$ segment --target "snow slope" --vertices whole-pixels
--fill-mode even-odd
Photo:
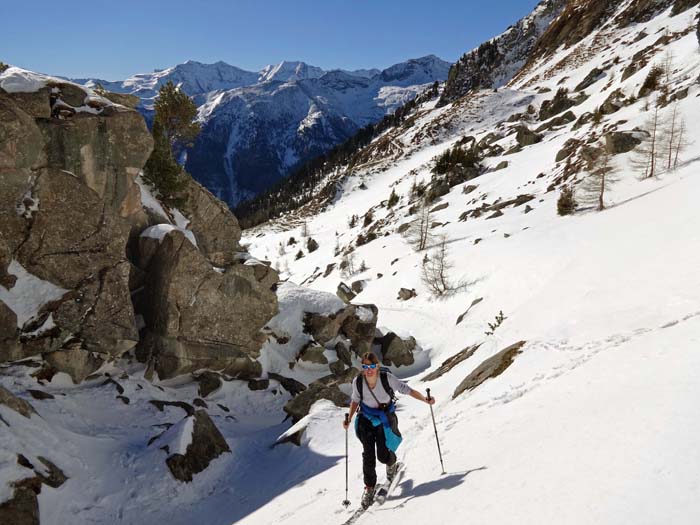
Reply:
[[[450,107],[425,111],[414,126],[391,137],[405,148],[398,160],[379,160],[345,178],[337,200],[323,211],[297,218],[290,216],[246,233],[253,255],[276,258],[288,279],[333,292],[340,281],[364,280],[368,286],[355,300],[379,306],[379,323],[412,333],[430,353],[430,371],[465,347],[482,342],[478,352],[439,379],[425,384],[417,374],[408,379],[414,389],[431,388],[438,401],[435,412],[447,473],[441,475],[428,407],[410,399],[402,400],[399,418],[405,438],[399,457],[408,464],[407,475],[385,506],[368,512],[358,523],[527,523],[697,523],[700,518],[696,408],[700,389],[695,379],[700,368],[700,217],[692,197],[700,192],[700,128],[696,122],[700,55],[694,33],[696,8],[672,18],[668,10],[647,23],[623,29],[604,27],[573,49],[563,49],[506,89],[475,94]],[[557,192],[547,190],[563,168],[554,158],[569,137],[589,138],[596,129],[588,125],[574,131],[571,124],[545,132],[543,142],[486,162],[492,166],[507,159],[508,167],[457,186],[434,204],[449,204],[430,218],[447,237],[454,278],[469,281],[468,289],[443,300],[432,299],[420,278],[421,253],[416,253],[395,229],[408,219],[408,191],[414,180],[429,180],[432,159],[464,135],[484,136],[510,115],[550,98],[559,86],[575,87],[594,67],[609,65],[605,80],[586,90],[590,98],[572,109],[577,116],[597,108],[616,88],[635,95],[650,68],[669,51],[674,59],[672,90],[688,87],[688,96],[677,103],[693,141],[678,169],[641,182],[630,153],[613,157],[620,176],[604,212],[585,209],[570,217],[556,216]],[[342,524],[352,511],[343,509],[344,470],[342,462],[255,511],[244,523],[304,523],[326,519]],[[377,240],[354,249],[356,265],[363,260],[369,270],[352,275],[320,275],[329,263],[340,263],[334,247],[346,248],[362,231],[362,215],[371,208],[376,222],[386,221]],[[452,400],[454,388],[485,359],[520,339],[528,343],[505,373]],[[334,418],[308,424],[308,449],[332,457],[344,453],[341,409]],[[524,193],[535,195],[528,214],[523,207],[506,207],[501,217],[458,219],[476,203],[510,199]],[[617,123],[620,130],[644,126],[650,116],[642,99],[603,119],[601,126]],[[680,34],[667,45],[654,49],[646,66],[623,82],[620,75],[634,54],[652,45],[665,30]],[[321,248],[296,261],[295,250],[279,257],[288,238],[301,236],[300,219]],[[350,436],[350,500],[357,506],[362,490],[360,442]],[[400,287],[415,288],[419,296],[406,302],[395,299]],[[402,198],[393,212],[381,205],[394,189]],[[507,319],[492,335],[484,335],[500,310]],[[483,298],[458,325],[457,318],[478,298]],[[467,196],[460,190],[471,183],[479,187]],[[512,135],[498,141],[506,149],[513,145]],[[353,229],[347,223],[353,213],[361,218]],[[642,28],[648,36],[632,42]]]

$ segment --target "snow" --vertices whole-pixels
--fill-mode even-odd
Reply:
[[[34,92],[38,91],[44,87],[51,81],[60,82],[60,80],[46,75],[25,70],[18,67],[10,67],[0,74],[0,87],[8,93],[27,92]]]
[[[192,436],[194,429],[194,416],[187,416],[167,429],[152,445],[158,447],[168,447],[168,456],[175,454],[185,455],[187,451],[187,447],[192,443]]]
[[[143,179],[143,174],[140,172],[135,180],[139,187],[141,196],[142,205],[164,219],[168,220],[168,215],[160,203],[153,194],[152,190],[148,186]],[[178,224],[176,225],[179,227],[185,227]]]
[[[197,243],[193,232],[192,231],[169,224],[157,224],[146,229],[139,235],[141,237],[157,239],[161,243],[166,235],[173,231],[179,231],[188,239],[193,246],[197,247]]]
[[[599,129],[587,125],[576,131],[569,125],[545,133],[543,141],[506,157],[510,166],[456,186],[438,202],[450,205],[434,215],[436,232],[447,233],[454,278],[469,281],[469,287],[443,299],[433,299],[419,277],[422,258],[395,229],[408,219],[408,193],[413,180],[429,180],[433,159],[467,134],[482,138],[512,114],[551,98],[558,85],[575,86],[593,68],[612,61],[605,80],[589,89],[590,99],[572,109],[577,115],[596,109],[614,88],[636,93],[650,66],[663,55],[662,45],[643,70],[622,83],[621,73],[630,57],[657,39],[664,27],[677,32],[694,23],[697,7],[678,17],[662,16],[623,30],[611,28],[582,42],[577,50],[560,51],[499,92],[484,91],[446,108],[426,107],[410,128],[387,133],[403,152],[356,166],[332,204],[302,218],[320,247],[299,260],[278,250],[290,237],[301,238],[302,217],[292,215],[243,233],[254,258],[284,266],[287,280],[278,286],[279,312],[265,330],[290,341],[283,344],[270,337],[260,354],[263,373],[276,372],[307,384],[329,372],[297,364],[297,351],[310,340],[301,327],[304,311],[331,314],[346,306],[334,293],[340,281],[363,280],[366,286],[356,302],[378,305],[380,326],[416,338],[422,349],[416,366],[396,369],[416,391],[430,388],[446,474],[442,476],[429,407],[404,395],[399,401],[398,415],[404,440],[398,455],[408,468],[397,490],[381,508],[369,509],[358,524],[456,523],[491,524],[551,523],[612,525],[621,523],[694,525],[700,521],[700,492],[697,403],[700,398],[700,217],[694,197],[700,193],[697,108],[700,57],[694,32],[671,42],[677,66],[672,88],[689,87],[689,95],[676,106],[688,122],[689,148],[679,169],[640,182],[627,154],[614,157],[621,180],[609,194],[610,206],[600,213],[586,208],[569,217],[556,216],[557,192],[547,189],[563,168],[553,158],[568,138],[588,139],[607,125],[629,130],[642,126],[648,115],[642,99],[604,118]],[[232,448],[186,485],[173,480],[165,465],[166,454],[147,440],[174,424],[161,438],[182,451],[191,436],[180,408],[154,409],[149,399],[194,400],[198,386],[184,377],[170,384],[146,381],[142,364],[119,361],[105,371],[122,385],[131,404],[123,404],[103,378],[75,385],[60,376],[41,387],[57,398],[33,403],[41,417],[25,418],[0,405],[0,414],[12,427],[0,423],[0,502],[12,494],[6,482],[31,474],[15,462],[21,452],[35,464],[38,454],[52,459],[71,479],[57,491],[44,486],[38,502],[44,523],[236,523],[255,524],[344,523],[359,503],[362,486],[361,443],[341,426],[346,408],[321,400],[295,426],[284,420],[283,406],[291,397],[274,379],[266,390],[252,391],[244,380],[227,381],[206,399],[212,418]],[[453,399],[456,386],[486,359],[521,339],[527,342],[504,373]],[[335,254],[336,238],[343,248],[353,244],[356,262],[365,260],[368,270],[351,275],[312,276],[339,258]],[[502,217],[459,219],[464,211],[526,193],[534,196],[529,214],[521,207],[504,207]],[[363,226],[348,227],[348,216],[370,210],[388,225],[376,241],[357,247],[355,241]],[[28,400],[26,389],[38,387],[29,367],[0,367],[0,384]],[[460,350],[480,343],[474,355],[431,383],[420,379]],[[302,447],[274,443],[303,427]],[[344,509],[346,442],[348,447],[350,509]],[[400,287],[415,288],[418,296],[405,302],[395,298]],[[401,199],[393,211],[381,206],[393,188]],[[485,332],[501,310],[506,320],[488,336]],[[650,34],[646,41],[626,44],[642,28]],[[549,70],[570,53],[580,58]],[[478,185],[471,194],[461,193],[465,184]],[[505,136],[497,143],[507,146],[514,138]]]
[[[0,284],[0,300],[8,306],[16,315],[18,328],[22,328],[25,323],[36,315],[44,304],[60,299],[68,291],[50,282],[43,280],[28,272],[17,260],[12,259],[6,272],[16,278],[15,284],[9,289]]]

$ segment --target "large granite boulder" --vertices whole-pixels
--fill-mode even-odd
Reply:
[[[206,368],[221,371],[231,376],[248,379],[258,377],[262,371],[260,364],[256,361],[265,338],[260,329],[278,312],[277,301],[274,290],[277,279],[276,274],[267,273],[258,281],[254,266],[237,263],[221,268],[213,266],[181,231],[174,228],[160,238],[140,237],[140,252],[154,254],[138,264],[147,275],[140,302],[146,326],[140,354],[151,359],[158,375],[162,379]]]
[[[182,211],[190,221],[189,227],[195,235],[200,251],[217,266],[224,266],[233,263],[235,258],[235,253],[241,251],[239,244],[241,236],[241,229],[236,218],[224,203],[215,197],[199,183],[188,177],[188,184],[186,190],[186,206]]]
[[[8,323],[7,309],[12,296],[27,295],[34,302],[34,309],[17,320],[18,338],[3,338],[0,359],[13,359],[40,352],[46,354],[62,350],[101,353],[106,357],[117,356],[134,347],[138,339],[128,285],[130,265],[125,254],[126,241],[132,222],[141,212],[140,194],[134,179],[150,154],[152,139],[141,117],[136,111],[110,105],[90,112],[73,112],[70,119],[56,118],[51,109],[57,97],[48,87],[29,93],[0,93],[0,193],[4,196],[0,203],[0,283],[6,290],[5,303],[0,310],[3,326]],[[85,103],[87,93],[77,86],[60,84],[61,95],[76,105]],[[63,291],[43,301],[41,291],[47,288]],[[60,369],[76,377],[82,375],[74,370]],[[66,363],[62,356],[56,356],[56,364]]]
[[[531,145],[538,143],[542,140],[542,136],[530,130],[526,125],[520,125],[515,128],[516,130],[516,141],[519,147],[523,147]]]
[[[646,132],[638,131],[615,131],[605,134],[605,149],[607,153],[615,155],[618,154],[626,153],[634,149],[637,145],[641,144]]]

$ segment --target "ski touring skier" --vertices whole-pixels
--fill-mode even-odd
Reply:
[[[397,378],[387,369],[380,366],[377,356],[371,352],[364,353],[361,361],[362,371],[352,382],[352,393],[349,413],[343,422],[343,427],[347,430],[354,415],[358,413],[355,423],[355,432],[363,447],[363,476],[365,488],[360,506],[367,508],[374,500],[377,481],[376,461],[386,465],[387,482],[391,482],[399,469],[396,455],[396,451],[403,438],[398,428],[398,419],[395,412],[395,392],[413,397],[430,405],[435,403],[435,397],[427,398]]]

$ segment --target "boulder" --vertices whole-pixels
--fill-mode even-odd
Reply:
[[[575,91],[581,91],[592,85],[597,82],[605,76],[604,70],[597,68],[593,68],[579,84],[575,87]]]
[[[200,409],[195,411],[193,416],[187,416],[193,418],[193,426],[190,444],[187,446],[185,454],[176,453],[169,456],[166,460],[166,464],[175,478],[184,482],[191,482],[194,475],[205,470],[212,461],[222,454],[231,451],[223,436],[204,409]]]
[[[29,418],[32,414],[36,414],[36,411],[30,403],[16,396],[0,385],[0,404],[4,405],[25,417]]]
[[[205,398],[210,394],[221,388],[222,382],[220,374],[210,371],[206,371],[196,375],[194,379],[199,384],[198,389],[198,393],[200,397]]]
[[[331,401],[338,407],[347,407],[350,402],[350,397],[339,389],[339,384],[335,378],[328,385],[321,381],[316,381],[310,384],[307,389],[297,395],[284,405],[284,411],[291,417],[293,422],[297,422],[307,415],[312,405],[317,401],[321,399],[327,399]]]
[[[266,337],[259,331],[278,311],[276,294],[269,284],[272,279],[265,278],[258,282],[254,268],[246,264],[233,264],[224,268],[213,268],[210,263],[180,230],[172,230],[159,239],[141,237],[140,252],[155,252],[142,269],[149,274],[140,301],[146,326],[144,339],[139,352],[142,357],[151,358],[158,376],[163,379],[205,368],[222,371],[230,376],[245,379],[258,378],[262,367],[256,360]],[[157,243],[155,248],[148,246]]]
[[[493,167],[491,171],[493,172],[498,171],[505,169],[509,166],[509,162],[505,160],[499,163],[494,167]]]
[[[63,372],[69,375],[74,383],[77,384],[83,381],[89,376],[98,370],[104,364],[105,360],[96,353],[90,351],[85,348],[77,341],[58,350],[45,354],[44,358],[47,363],[56,370]]]
[[[641,144],[642,140],[643,132],[627,131],[613,131],[615,132],[610,132],[605,135],[605,149],[607,153],[615,155],[628,152],[634,149],[637,145]]]
[[[186,190],[186,204],[182,211],[190,222],[188,227],[193,232],[200,250],[215,266],[224,266],[234,263],[235,253],[242,251],[239,243],[241,236],[241,228],[236,218],[224,203],[215,197],[199,183],[189,177]]]
[[[562,148],[557,154],[555,158],[556,162],[560,162],[564,160],[574,154],[579,147],[583,144],[580,140],[572,138],[567,140],[564,144]]]
[[[22,355],[21,349],[18,337],[19,331],[17,327],[17,315],[4,303],[0,300],[0,362],[3,362],[20,359]]]
[[[620,110],[625,104],[624,99],[624,94],[618,89],[613,91],[599,108],[600,112],[604,115],[609,115],[614,113]]]
[[[400,288],[399,292],[398,293],[397,299],[405,301],[417,296],[415,289]]]
[[[544,101],[541,106],[539,114],[539,120],[547,120],[556,115],[562,113],[577,104],[577,101],[569,98],[566,90],[560,88],[553,99]]]
[[[451,370],[459,364],[472,356],[481,345],[480,343],[475,345],[471,345],[444,361],[438,369],[424,376],[421,380],[425,382],[435,380]]]
[[[374,338],[378,314],[378,309],[375,305],[367,304],[365,305],[358,305],[350,307],[352,310],[351,315],[347,316],[344,321],[342,327],[342,333],[350,340],[352,349],[359,357],[364,353],[370,351]]]
[[[550,130],[567,124],[576,121],[576,115],[572,111],[568,111],[561,115],[555,117],[541,125],[536,130],[538,133],[546,130]]]
[[[452,396],[452,400],[464,392],[476,388],[488,379],[496,377],[505,371],[512,363],[515,358],[521,351],[526,342],[521,341],[508,347],[489,358],[484,361],[465,378],[458,386]]]
[[[314,238],[309,237],[306,244],[308,253],[311,253],[315,251],[319,248],[319,246],[318,242],[313,239]]]
[[[317,313],[305,313],[303,322],[305,332],[313,337],[315,341],[321,345],[325,345],[339,334],[346,319],[354,313],[354,306],[349,306],[342,309],[337,312],[325,315]]]
[[[272,372],[269,372],[268,376],[270,380],[274,380],[279,382],[283,388],[293,396],[295,396],[304,391],[307,387],[302,383],[298,381],[291,378],[288,378]]]
[[[387,365],[396,367],[412,365],[414,362],[413,352],[416,347],[416,338],[410,337],[403,339],[393,332],[389,332],[380,339],[382,358],[383,363]]]
[[[355,298],[356,294],[352,290],[352,289],[342,282],[340,282],[337,289],[336,294],[342,301],[348,304]]]
[[[526,126],[522,125],[516,127],[516,137],[517,145],[522,148],[533,144],[538,143],[542,140],[542,136],[532,131]]]
[[[357,280],[351,283],[351,287],[352,291],[356,294],[359,294],[365,289],[366,285],[366,281],[362,280]]]
[[[310,345],[303,349],[300,354],[299,358],[301,361],[316,364],[328,365],[328,360],[324,354],[326,350],[324,347],[317,345]]]

